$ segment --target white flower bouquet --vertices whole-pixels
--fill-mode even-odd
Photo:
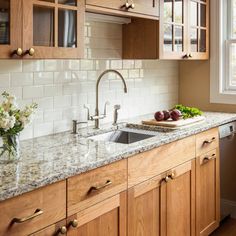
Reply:
[[[28,106],[21,110],[18,107],[16,103],[16,97],[12,96],[6,92],[2,93],[3,101],[0,105],[0,137],[2,140],[2,144],[0,144],[0,160],[3,158],[9,161],[15,160],[15,159],[19,158],[19,134],[26,126],[26,125],[30,123],[37,107],[37,104],[34,103]]]

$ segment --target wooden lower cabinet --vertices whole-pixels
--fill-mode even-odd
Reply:
[[[173,169],[159,176],[133,187],[128,190],[128,236],[135,236],[139,235],[144,236],[177,236],[175,235],[186,236],[195,235],[195,161],[190,161]]]
[[[219,148],[209,152],[197,158],[196,169],[196,217],[197,235],[202,236],[207,236],[212,232],[219,226],[220,216],[220,192],[219,169]]]
[[[68,218],[67,224],[68,228],[67,236],[126,236],[126,228],[127,228],[126,224],[127,212],[127,192],[125,191],[105,200],[84,210],[83,210],[76,214]],[[71,223],[76,219],[78,226],[73,228]]]

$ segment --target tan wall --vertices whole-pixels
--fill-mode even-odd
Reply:
[[[203,110],[213,111],[236,112],[236,105],[218,104],[211,104],[210,101],[210,65],[209,61],[184,61],[179,63],[179,81],[180,79],[179,86],[179,102],[185,105],[198,107]]]

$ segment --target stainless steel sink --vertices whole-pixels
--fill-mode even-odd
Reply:
[[[90,137],[88,138],[97,141],[106,141],[118,143],[127,144],[135,143],[136,142],[150,138],[155,136],[156,135],[146,134],[138,132],[137,133],[132,131],[116,130],[118,131],[113,131],[106,133]]]

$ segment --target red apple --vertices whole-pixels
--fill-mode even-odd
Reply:
[[[161,111],[157,111],[159,112],[156,112],[154,116],[157,122],[158,121],[163,121],[164,119],[164,113]]]

